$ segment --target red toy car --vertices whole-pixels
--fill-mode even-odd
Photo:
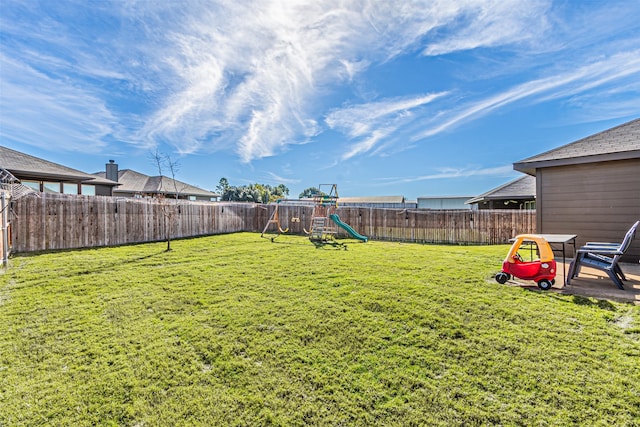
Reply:
[[[545,290],[549,290],[555,282],[556,270],[556,263],[552,249],[548,242],[541,236],[530,234],[517,235],[515,241],[503,263],[502,271],[495,276],[497,282],[503,284],[507,282],[512,276],[524,280],[531,280],[535,281],[540,289]]]

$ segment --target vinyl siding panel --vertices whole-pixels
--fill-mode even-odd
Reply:
[[[538,215],[538,231],[542,233],[569,233],[578,235],[577,244],[582,245],[588,241],[604,241],[619,242],[633,223],[640,219],[640,159],[625,160],[537,169]],[[640,259],[640,234],[632,244],[628,255],[623,261],[636,262]]]

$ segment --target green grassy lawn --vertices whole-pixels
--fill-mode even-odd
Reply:
[[[509,246],[473,247],[348,241],[348,250],[330,246],[316,248],[304,237],[282,236],[273,243],[249,232],[172,242],[173,252],[165,252],[163,243],[13,257],[10,269],[0,276],[0,426],[82,426],[105,425],[131,426],[396,425],[492,425],[555,426],[565,425],[640,426],[640,307],[501,285],[490,279],[499,269]]]

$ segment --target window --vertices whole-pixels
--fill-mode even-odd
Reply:
[[[38,181],[33,181],[21,180],[21,184],[30,188],[37,191],[40,191],[40,182]]]
[[[196,201],[196,199],[197,201],[196,196],[190,195],[189,197],[188,195],[188,200],[192,201]]]
[[[90,195],[95,196],[95,186],[92,185],[82,184],[81,189],[81,194],[86,195]]]
[[[74,183],[63,183],[63,193],[66,194],[78,194],[78,184]]]
[[[57,182],[44,182],[44,192],[47,193],[60,193],[61,191],[61,183]]]

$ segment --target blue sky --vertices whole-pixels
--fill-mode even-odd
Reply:
[[[111,158],[121,167],[156,176],[157,168],[149,155],[157,150],[179,164],[175,178],[212,191],[223,176],[233,185],[258,183],[287,185],[293,198],[307,187],[336,182],[341,196],[403,195],[407,197],[480,194],[519,176],[512,163],[606,129],[640,116],[640,5],[639,1],[453,0],[410,1],[324,0],[163,0],[73,1],[2,0],[0,19],[0,144],[90,173],[100,171]]]

